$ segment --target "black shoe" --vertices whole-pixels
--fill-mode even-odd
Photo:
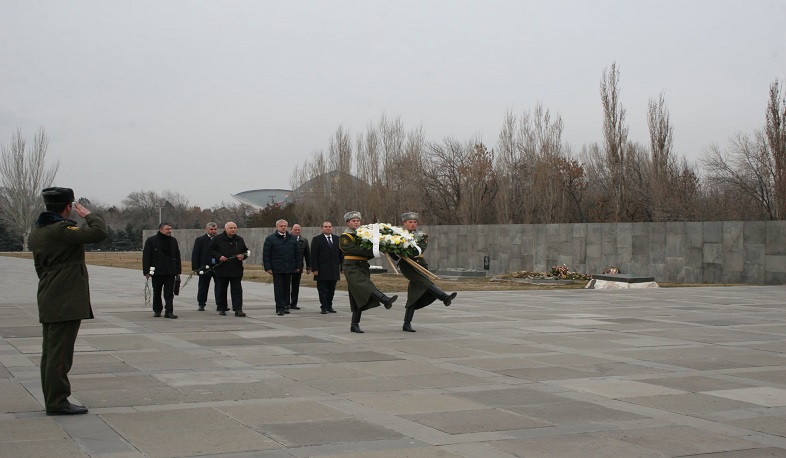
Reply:
[[[327,314],[328,312],[328,311],[323,309],[320,313],[323,314]]]
[[[238,317],[245,317],[248,315],[242,311],[235,311],[235,316]]]
[[[203,311],[205,310],[205,306],[203,305],[199,305],[198,307],[198,311]]]
[[[411,323],[409,322],[404,322],[402,329],[407,332],[417,332],[411,327]]]
[[[159,311],[155,312],[154,313],[154,317],[159,317],[161,316],[161,312]]]
[[[337,313],[337,311],[332,308],[331,308],[327,310],[329,314],[330,313]]]
[[[175,315],[171,313],[167,313],[163,316],[165,316],[165,318],[173,319],[177,319],[178,318],[177,315]]]
[[[452,302],[452,300],[458,295],[456,294],[458,293],[454,292],[443,299],[442,299],[445,306],[450,306]]]
[[[226,315],[226,311],[224,310],[220,310],[219,313],[219,315],[225,316]]]
[[[358,333],[365,333],[359,328],[359,324],[353,324],[355,323],[351,324],[351,332]]]
[[[284,314],[284,312],[283,311],[279,311],[277,312],[276,312],[278,316],[283,316]]]
[[[283,313],[286,314],[290,314],[290,313],[289,309],[284,309]]]
[[[395,295],[391,297],[386,301],[382,303],[386,309],[390,309],[395,301],[396,301],[398,297],[399,296]]]
[[[50,416],[59,415],[76,415],[89,413],[87,407],[72,404],[68,403],[70,404],[66,407],[52,411],[47,411],[46,415]]]
[[[292,310],[300,310],[300,307],[296,306],[290,306],[289,309]]]

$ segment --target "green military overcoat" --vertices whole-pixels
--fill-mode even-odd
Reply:
[[[68,220],[53,212],[44,212],[39,218],[29,237],[29,247],[33,253],[35,269],[39,279],[37,296],[40,323],[49,323],[94,318],[90,302],[88,271],[85,264],[84,244],[100,242],[107,237],[107,228],[103,219],[92,213],[85,216],[86,224],[80,228],[75,221]]]
[[[347,256],[359,256],[369,259],[375,257],[372,250],[362,248],[357,240],[355,231],[349,231],[342,233],[339,239],[339,246],[344,255],[343,270],[347,283],[350,299],[350,305],[353,312],[360,311],[364,311],[381,305],[378,299],[373,297],[372,293],[378,290],[371,280],[370,273],[369,264],[367,260],[357,260],[347,259]]]
[[[416,310],[426,306],[434,302],[438,298],[433,293],[429,291],[429,287],[434,284],[427,278],[418,272],[415,268],[403,260],[399,260],[398,265],[400,271],[403,276],[409,280],[406,308],[413,308]],[[416,230],[413,233],[419,241],[418,246],[421,250],[421,254],[426,250],[428,241],[426,234]],[[424,259],[421,255],[419,258],[412,259],[425,268],[429,267]]]

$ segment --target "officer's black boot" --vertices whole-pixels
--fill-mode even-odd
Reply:
[[[360,333],[365,333],[359,327],[359,323],[361,316],[362,312],[360,311],[355,311],[352,315],[351,328],[351,332]]]
[[[387,297],[383,292],[377,290],[372,293],[372,296],[378,300],[383,304],[386,309],[390,309],[393,303],[397,300],[398,296],[396,295],[391,297]]]
[[[411,322],[413,318],[415,310],[414,307],[409,307],[411,308],[407,308],[405,314],[403,327],[403,331],[410,332],[416,332],[411,326]]]
[[[445,306],[450,306],[453,300],[457,295],[456,291],[451,294],[448,294],[442,290],[437,287],[437,286],[432,284],[429,288],[429,291],[433,293],[437,298],[443,302]]]

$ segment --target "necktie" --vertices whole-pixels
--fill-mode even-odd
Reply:
[[[330,247],[332,247],[333,246],[332,237],[330,237],[328,236],[327,238],[329,246]]]

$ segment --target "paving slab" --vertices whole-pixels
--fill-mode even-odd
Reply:
[[[0,457],[57,456],[112,458],[213,456],[226,458],[345,457],[477,457],[481,458],[542,457],[670,457],[689,456],[750,458],[786,456],[786,317],[782,306],[786,286],[750,286],[621,290],[567,290],[462,292],[450,308],[433,306],[419,310],[413,323],[418,333],[401,332],[402,307],[364,312],[362,334],[350,334],[347,292],[336,292],[337,314],[319,315],[317,292],[308,281],[301,286],[300,311],[280,318],[273,313],[273,285],[244,282],[246,319],[195,311],[195,284],[188,285],[174,303],[179,320],[154,319],[144,303],[138,270],[89,266],[95,319],[82,322],[71,377],[74,402],[85,402],[91,412],[79,417],[48,417],[43,413],[38,367],[41,341],[36,304],[36,276],[30,260],[0,256],[0,429]]]

